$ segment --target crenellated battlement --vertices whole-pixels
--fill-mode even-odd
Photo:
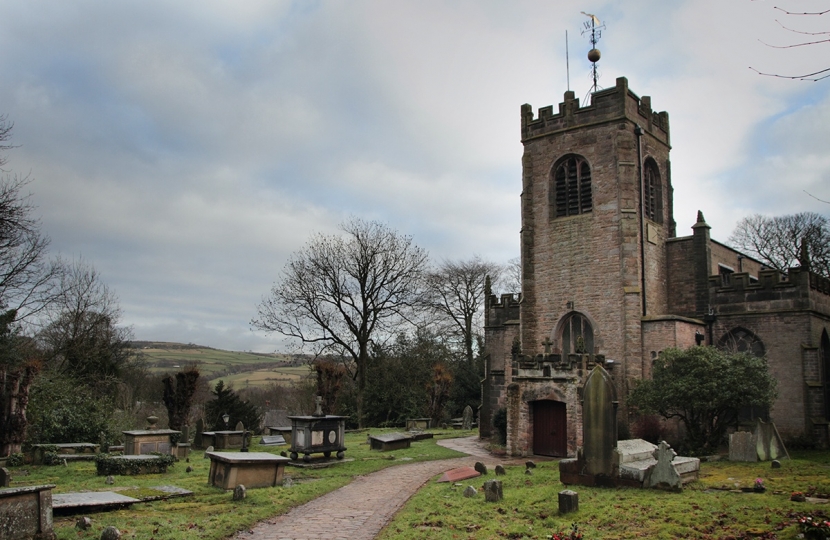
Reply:
[[[759,272],[758,281],[751,281],[748,272],[730,274],[728,284],[724,284],[722,275],[709,276],[710,305],[722,314],[746,310],[746,304],[755,305],[749,310],[754,311],[765,309],[815,309],[819,305],[830,305],[830,280],[804,269],[796,267],[788,270],[787,275],[775,270],[764,270]]]
[[[640,126],[648,133],[669,146],[669,120],[667,111],[656,112],[651,109],[651,98],[647,96],[639,97],[628,89],[628,81],[624,76],[616,80],[615,87],[592,93],[590,105],[581,107],[573,91],[567,91],[564,95],[564,101],[558,105],[558,112],[554,113],[553,106],[541,107],[538,112],[538,118],[534,118],[533,107],[527,104],[521,106],[521,130],[523,142],[531,139],[560,131],[614,121],[626,118]]]
[[[511,294],[502,294],[500,298],[493,294],[489,294],[485,311],[485,327],[501,326],[510,321],[518,321],[519,317],[519,308],[521,301],[521,292],[517,295]]]

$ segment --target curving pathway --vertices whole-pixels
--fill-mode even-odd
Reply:
[[[493,456],[483,449],[476,436],[464,438],[440,440],[437,444],[469,454],[465,457],[393,466],[365,476],[358,476],[349,484],[279,516],[260,522],[251,530],[237,533],[233,538],[239,540],[370,540],[374,538],[402,506],[423,484],[436,475],[454,468],[473,465],[478,460],[490,467],[500,463],[506,464],[514,461]]]

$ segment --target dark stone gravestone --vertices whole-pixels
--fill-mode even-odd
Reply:
[[[204,424],[203,419],[199,418],[196,423],[194,440],[193,445],[196,448],[202,448],[202,434],[204,430]]]
[[[233,493],[233,500],[238,501],[244,499],[246,496],[246,489],[244,485],[240,484],[234,488]]]
[[[476,462],[474,465],[474,469],[478,472],[483,475],[487,475],[487,469],[486,465],[481,462]]]
[[[462,424],[462,429],[467,430],[472,429],[473,418],[474,414],[472,409],[470,405],[468,405],[463,409]]]
[[[729,461],[752,462],[756,462],[758,458],[756,446],[757,442],[756,438],[751,432],[739,431],[729,435]]]
[[[463,492],[463,496],[467,498],[471,498],[475,496],[477,492],[476,488],[472,486],[467,486]]]
[[[9,471],[5,468],[0,468],[0,488],[10,487],[11,477]]]
[[[122,537],[120,530],[113,526],[107,526],[103,531],[101,535],[101,540],[118,540]]]
[[[564,490],[558,493],[559,514],[564,514],[576,511],[578,510],[578,493],[571,490]]]
[[[498,476],[505,475],[506,473],[505,468],[500,464],[499,464],[495,466],[495,474]]]
[[[497,502],[503,499],[503,488],[501,480],[489,480],[484,483],[484,487],[485,499],[488,502]]]
[[[616,390],[610,375],[602,366],[597,365],[586,380],[583,392],[583,440],[584,474],[591,475],[613,476],[617,473],[614,469],[614,452],[617,441],[617,426],[616,415],[618,404],[616,397]]]

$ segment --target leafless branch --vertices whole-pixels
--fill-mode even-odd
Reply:
[[[805,74],[801,75],[791,76],[787,76],[776,74],[768,73],[764,73],[752,67],[748,68],[752,70],[760,75],[773,77],[780,78],[796,80],[817,81],[830,77],[830,68],[825,69],[812,73]],[[820,77],[814,77],[817,75],[821,74],[826,73]]]

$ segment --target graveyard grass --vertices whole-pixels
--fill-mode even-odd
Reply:
[[[346,434],[346,460],[328,468],[316,469],[286,467],[284,475],[292,478],[293,487],[249,489],[243,501],[233,501],[231,493],[207,485],[210,460],[203,457],[204,451],[192,451],[188,462],[182,460],[171,466],[167,473],[133,476],[115,476],[114,485],[105,485],[105,476],[97,476],[94,461],[69,462],[66,466],[32,466],[8,467],[13,479],[11,487],[31,485],[56,484],[53,493],[88,491],[113,491],[135,498],[158,496],[153,486],[172,485],[195,492],[192,496],[134,504],[131,508],[65,517],[55,516],[54,527],[58,539],[99,539],[104,528],[111,525],[121,530],[124,539],[223,539],[262,520],[279,514],[347,484],[356,476],[368,474],[386,467],[414,462],[459,457],[463,454],[438,446],[435,439],[414,442],[409,449],[381,453],[369,450],[366,432]],[[472,431],[438,430],[435,437],[443,438],[473,435]],[[86,531],[79,531],[74,525],[81,515],[91,516],[93,527]],[[279,452],[288,448],[253,445],[251,451]],[[393,431],[372,429],[371,434]],[[192,472],[186,473],[187,466],[194,468]]]
[[[798,491],[823,497],[830,492],[830,452],[802,452],[793,454],[793,460],[782,460],[781,469],[771,469],[769,462],[739,463],[724,461],[702,463],[700,480],[688,485],[679,493],[629,488],[594,488],[582,486],[565,486],[559,482],[558,461],[539,462],[531,475],[526,475],[524,466],[507,467],[505,476],[495,477],[491,471],[487,479],[502,479],[505,499],[497,503],[486,503],[481,489],[485,478],[468,480],[455,485],[431,481],[412,498],[378,537],[383,540],[398,539],[483,539],[487,538],[546,539],[557,533],[566,538],[575,522],[583,539],[617,540],[636,538],[662,539],[691,538],[699,539],[798,538],[797,516],[804,514],[816,516],[830,513],[829,505],[790,501],[791,492]],[[562,516],[558,515],[558,491],[570,488],[579,494],[579,511]],[[739,488],[753,488],[756,478],[762,478],[766,489],[764,493],[742,493]],[[468,484],[478,489],[478,495],[467,499],[461,494]]]

